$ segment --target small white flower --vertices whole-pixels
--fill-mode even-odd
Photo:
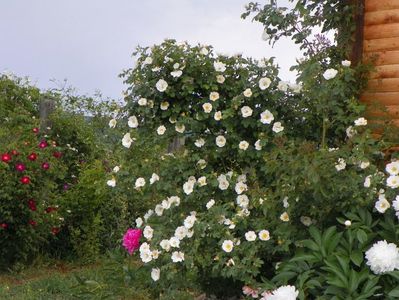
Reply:
[[[259,140],[257,140],[254,145],[256,150],[258,151],[262,150],[262,148],[261,141]]]
[[[128,119],[128,126],[131,128],[137,128],[138,126],[138,120],[136,116],[130,116]]]
[[[372,246],[365,254],[365,257],[367,261],[366,263],[374,274],[381,274],[393,271],[398,268],[399,264],[399,250],[396,245],[392,243],[388,243],[384,240],[385,241],[379,241]]]
[[[157,181],[159,181],[160,177],[155,173],[153,173],[151,177],[149,182],[150,182],[151,185]]]
[[[123,138],[122,141],[122,145],[127,148],[130,148],[131,144],[133,143],[133,139],[131,138],[130,133],[126,133]]]
[[[284,128],[281,123],[282,122],[275,122],[273,125],[272,130],[273,132],[278,133],[284,130]]]
[[[389,207],[390,209],[390,204],[385,197],[385,195],[381,194],[383,195],[380,195],[379,199],[375,204],[375,206],[376,210],[380,213],[385,213],[385,212]]]
[[[201,170],[206,168],[207,164],[207,163],[204,159],[200,159],[197,163],[196,165],[201,169]]]
[[[117,123],[116,119],[111,119],[109,122],[109,127],[111,128],[115,128]]]
[[[397,175],[392,175],[387,178],[386,185],[391,188],[395,189],[399,187],[399,176]]]
[[[215,111],[214,118],[216,121],[220,121],[222,118],[222,112],[221,111],[217,111],[216,113]]]
[[[229,240],[225,240],[222,244],[222,250],[228,253],[232,252],[233,248],[234,248],[234,244],[233,241]]]
[[[160,108],[161,110],[166,111],[168,109],[169,105],[170,105],[168,101],[163,101],[162,103],[161,101]]]
[[[275,290],[270,294],[266,296],[265,295],[265,300],[296,300],[298,296],[299,293],[294,286],[286,285],[288,286],[282,286]]]
[[[153,236],[153,232],[154,232],[152,228],[150,228],[152,227],[147,225],[144,229],[143,231],[143,235],[147,240],[151,240]]]
[[[143,60],[143,65],[147,65],[152,64],[153,60],[151,57],[146,57],[144,61]]]
[[[239,149],[244,150],[244,151],[248,149],[249,145],[250,144],[246,141],[241,141],[239,144]]]
[[[175,124],[177,121],[175,117],[169,117],[169,121],[171,124]]]
[[[209,96],[209,98],[211,101],[215,101],[219,99],[219,97],[220,97],[218,92],[211,92]]]
[[[115,187],[116,186],[116,182],[115,178],[113,178],[107,181],[107,185],[111,187]]]
[[[194,144],[195,144],[196,147],[200,148],[204,146],[205,144],[205,140],[202,138],[200,138],[196,140]]]
[[[371,175],[368,175],[365,179],[364,184],[363,184],[365,188],[369,188],[371,185]]]
[[[344,224],[346,227],[350,227],[352,224],[353,223],[349,220],[346,220],[344,223]]]
[[[399,161],[394,161],[386,165],[386,169],[385,167],[386,172],[387,172],[391,175],[398,175],[399,173]]]
[[[344,170],[346,167],[346,163],[344,159],[343,158],[339,158],[337,163],[335,165],[336,170],[339,171]]]
[[[248,186],[243,182],[239,181],[240,182],[237,182],[235,186],[235,190],[237,194],[241,194],[246,191],[248,190]]]
[[[306,226],[308,227],[309,226],[312,224],[312,221],[310,217],[305,216],[301,216],[300,219],[301,223]]]
[[[245,236],[246,240],[250,242],[255,241],[257,236],[255,232],[253,231],[249,231],[245,233]]]
[[[214,206],[215,202],[214,198],[213,200],[212,198],[211,200],[207,202],[206,207],[208,210],[213,206]]]
[[[244,195],[238,195],[236,199],[236,201],[237,205],[241,207],[242,208],[247,208],[249,204],[249,200],[248,196],[243,194]]]
[[[153,215],[154,211],[150,209],[151,210],[148,210],[144,216],[144,220],[146,221]]]
[[[357,126],[366,126],[367,124],[367,120],[365,118],[361,117],[354,121],[354,125]]]
[[[221,84],[223,84],[225,80],[225,77],[222,75],[217,75],[216,78],[217,82]]]
[[[345,60],[341,62],[342,66],[346,67],[350,67],[351,65],[351,61]]]
[[[164,207],[160,204],[158,204],[154,207],[156,208],[154,209],[157,216],[162,216],[164,211]]]
[[[141,227],[143,224],[143,219],[140,217],[136,219],[135,222],[137,227]]]
[[[220,135],[216,137],[216,145],[219,147],[224,147],[226,143],[226,138],[224,136]]]
[[[152,252],[148,250],[149,251],[141,251],[140,253],[140,257],[143,263],[147,263],[152,261]]]
[[[168,198],[168,200],[171,205],[174,204],[176,207],[180,205],[180,198],[177,196],[172,196]]]
[[[244,96],[248,98],[252,96],[252,92],[250,88],[247,88],[243,93]]]
[[[165,239],[160,242],[160,247],[166,251],[167,252],[169,252],[171,247],[170,242],[170,241]]]
[[[186,227],[182,226],[180,226],[176,228],[174,236],[178,238],[179,240],[183,240],[187,235],[188,231]]]
[[[170,208],[171,207],[171,203],[167,200],[163,200],[161,203],[162,208],[166,210]]]
[[[208,55],[209,53],[208,49],[204,47],[200,49],[200,54],[204,55]]]
[[[287,91],[289,87],[289,82],[284,81],[280,81],[278,84],[277,89],[283,92],[287,92]]]
[[[141,98],[138,100],[138,104],[141,106],[146,106],[147,104],[147,99],[145,98]]]
[[[184,183],[183,186],[184,193],[187,195],[191,194],[193,192],[194,184],[192,181],[188,181]]]
[[[261,123],[266,124],[271,124],[273,122],[274,118],[273,114],[268,110],[265,110],[265,111],[261,113],[260,118]]]
[[[137,189],[146,185],[144,184],[146,183],[144,178],[140,177],[136,179],[135,184],[135,188]]]
[[[114,174],[115,173],[119,172],[120,168],[119,166],[115,166],[113,169]]]
[[[289,220],[289,216],[287,212],[285,212],[280,215],[280,220],[284,222],[288,222]]]
[[[215,61],[214,64],[214,68],[217,72],[221,72],[223,73],[226,69],[226,65],[224,63],[217,61]]]
[[[175,126],[175,130],[180,133],[184,133],[185,129],[185,125],[183,124],[178,124]]]
[[[165,80],[161,79],[156,83],[156,88],[159,92],[163,92],[167,89],[168,85],[168,84]]]
[[[290,82],[289,87],[292,91],[294,93],[300,93],[302,90],[302,83],[296,84],[291,84]]]
[[[157,134],[159,135],[163,135],[166,131],[166,127],[163,125],[162,125],[158,127],[157,130]]]
[[[191,216],[187,216],[184,221],[184,225],[187,229],[191,229],[194,225],[197,219],[195,215],[189,215]]]
[[[175,63],[174,65],[173,63],[173,67],[175,70],[179,69],[180,65],[179,63]]]
[[[266,90],[270,85],[271,84],[271,80],[269,78],[265,77],[266,78],[261,78],[259,82],[259,88],[262,90]]]
[[[334,69],[328,69],[324,72],[323,76],[326,80],[330,80],[334,78],[335,78],[338,73],[338,71]]]
[[[210,103],[204,103],[202,106],[203,109],[205,113],[210,113],[212,110],[212,104]]]
[[[169,243],[171,247],[175,248],[179,248],[180,246],[180,240],[176,237],[172,237],[169,239]]]
[[[207,180],[205,176],[200,176],[202,177],[198,178],[198,183],[200,187],[208,185],[207,184]]]
[[[395,200],[392,202],[392,207],[396,210],[394,211],[399,211],[399,196],[396,196]]]
[[[352,138],[356,133],[357,135],[357,131],[352,127],[354,126],[349,126],[346,130],[346,134],[348,138]]]
[[[246,118],[252,116],[253,112],[253,110],[248,106],[243,106],[241,109],[241,113],[243,118]]]
[[[158,268],[153,268],[151,272],[151,277],[154,282],[158,281],[160,278],[160,269]]]
[[[219,175],[217,179],[219,184],[219,186],[218,186],[220,190],[224,190],[228,189],[229,185],[229,183],[227,179],[226,175],[222,174],[223,175]]]
[[[360,162],[359,166],[361,169],[365,169],[369,167],[370,166],[370,162],[366,161],[361,161],[363,162]]]
[[[180,262],[184,261],[185,257],[184,259],[184,253],[180,251],[175,251],[174,253],[173,251],[171,258],[174,263]]]
[[[258,234],[259,239],[262,241],[266,241],[270,240],[270,234],[268,230],[261,230]]]
[[[183,72],[180,70],[174,70],[176,71],[172,71],[170,74],[173,76],[171,77],[178,78],[182,75]]]

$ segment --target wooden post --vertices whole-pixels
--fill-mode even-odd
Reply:
[[[55,111],[55,101],[51,99],[42,99],[39,106],[40,114],[40,131],[43,135],[44,134],[48,131],[47,127],[51,127],[51,123],[49,119],[50,114]]]
[[[185,137],[174,137],[173,141],[168,145],[168,153],[172,153],[177,151],[184,147],[185,143]]]

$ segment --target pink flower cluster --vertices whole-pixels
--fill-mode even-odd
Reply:
[[[139,249],[140,245],[140,239],[142,234],[142,230],[140,229],[135,229],[129,228],[126,232],[123,237],[123,241],[122,245],[123,245],[130,255],[136,250]]]

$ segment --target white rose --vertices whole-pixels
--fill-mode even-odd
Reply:
[[[151,277],[154,282],[158,281],[160,278],[160,269],[158,268],[153,268],[151,272]]]
[[[170,74],[173,76],[171,77],[178,78],[182,75],[183,72],[180,70],[174,70],[176,71],[172,71]]]
[[[200,148],[204,146],[205,144],[205,140],[202,138],[200,138],[196,140],[194,144],[195,144],[196,147]]]
[[[226,65],[224,63],[217,61],[215,61],[214,64],[214,69],[218,72],[224,72],[226,69]]]
[[[204,103],[202,106],[205,113],[210,113],[212,110],[212,104],[210,103]]]
[[[339,171],[344,170],[346,167],[346,163],[344,159],[343,158],[339,158],[337,163],[335,165],[336,170]]]
[[[243,106],[241,109],[241,111],[242,117],[246,118],[252,116],[253,110],[248,106]]]
[[[234,248],[234,244],[233,241],[229,240],[225,240],[222,244],[222,250],[228,253],[232,252],[233,248]]]
[[[147,240],[151,240],[153,236],[153,232],[154,232],[152,228],[150,227],[152,226],[146,226],[143,231],[143,235]]]
[[[225,77],[222,75],[217,75],[216,78],[217,82],[221,84],[223,84],[225,80]]]
[[[261,141],[259,140],[257,140],[254,145],[256,150],[258,151],[262,150],[262,148]]]
[[[157,130],[157,134],[159,135],[163,135],[166,131],[166,127],[162,125],[158,127]]]
[[[266,124],[271,124],[273,122],[274,118],[273,114],[268,110],[265,110],[265,111],[261,113],[260,118],[261,123]]]
[[[169,105],[170,105],[169,102],[165,101],[163,101],[162,103],[161,101],[160,108],[160,109],[164,111],[168,109]]]
[[[146,106],[147,104],[147,99],[145,98],[141,98],[138,100],[138,104],[141,106]]]
[[[385,167],[386,172],[387,172],[391,175],[398,175],[399,173],[399,161],[394,161],[386,165],[386,169]]]
[[[216,137],[216,145],[219,147],[224,147],[226,143],[226,138],[223,136],[220,135]]]
[[[334,78],[335,78],[338,73],[338,71],[334,69],[328,69],[324,72],[323,76],[326,80],[330,80]]]
[[[123,138],[122,141],[122,145],[127,148],[131,148],[130,147],[134,140],[131,138],[130,133],[126,133]]]
[[[175,126],[175,130],[180,133],[184,133],[185,129],[185,125],[183,124],[179,124]]]
[[[155,173],[153,173],[150,179],[150,183],[151,185],[157,181],[159,181],[160,177]]]
[[[262,241],[266,241],[270,240],[270,234],[268,230],[261,230],[258,234],[260,240]]]
[[[174,263],[180,262],[184,261],[184,253],[179,251],[175,251],[174,253],[173,251],[171,258]]]
[[[354,121],[354,125],[357,126],[366,126],[367,124],[367,120],[365,118],[361,117]]]
[[[343,62],[342,60],[342,64],[341,62],[342,66],[346,67],[350,67],[351,65],[351,61],[345,60]]]
[[[220,121],[222,118],[222,112],[221,111],[217,111],[216,113],[215,111],[214,118],[216,121]]]
[[[248,149],[249,145],[250,144],[246,141],[241,141],[239,144],[239,149],[244,150],[244,151]]]
[[[213,206],[214,206],[215,202],[214,198],[213,200],[212,198],[211,200],[207,202],[206,207],[208,210]]]
[[[202,177],[198,178],[198,182],[199,186],[203,186],[207,185],[207,180],[205,176],[200,176]]]
[[[115,178],[113,178],[107,181],[107,185],[111,187],[115,187],[116,186],[116,182]]]
[[[244,96],[248,98],[252,96],[252,92],[250,88],[247,88],[243,93]]]
[[[168,85],[168,84],[165,80],[161,79],[156,83],[156,88],[159,92],[163,92],[167,89]]]
[[[273,125],[272,130],[273,132],[278,133],[284,130],[284,128],[281,124],[281,122],[275,122]]]
[[[111,128],[115,128],[117,123],[116,119],[111,119],[109,122],[109,127]]]
[[[211,101],[215,101],[219,99],[219,97],[220,97],[218,92],[211,92],[209,98]]]
[[[257,236],[255,232],[253,231],[249,231],[245,233],[245,236],[246,240],[250,242],[255,241]]]
[[[277,89],[284,92],[288,92],[287,91],[289,87],[289,83],[285,81],[280,81],[278,84],[277,88],[279,88]]]
[[[270,85],[271,84],[271,80],[269,78],[265,77],[266,78],[261,78],[259,82],[259,87],[262,91],[263,90],[267,89]]]
[[[137,128],[138,126],[138,120],[136,116],[130,116],[128,119],[128,126],[131,128]]]
[[[136,189],[141,187],[145,186],[145,182],[146,183],[144,178],[142,177],[140,177],[136,179],[135,183],[135,187]]]

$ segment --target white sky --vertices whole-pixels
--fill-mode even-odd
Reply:
[[[131,54],[137,45],[147,46],[162,42],[163,38],[173,38],[180,41],[186,40],[194,44],[200,43],[213,45],[217,52],[233,54],[238,52],[257,58],[275,56],[281,68],[281,77],[286,80],[294,80],[295,76],[287,70],[301,54],[293,42],[286,40],[281,42],[273,49],[261,39],[263,28],[260,23],[253,23],[249,20],[243,20],[239,17],[244,11],[244,6],[251,0],[62,0],[0,0],[0,71],[9,70],[20,76],[29,76],[41,88],[50,88],[55,86],[51,79],[62,81],[66,78],[71,85],[77,88],[79,93],[90,94],[99,89],[106,97],[119,98],[124,87],[118,75],[121,71],[133,65]],[[279,0],[279,5],[287,5],[288,0]],[[258,0],[263,4],[269,0]]]

